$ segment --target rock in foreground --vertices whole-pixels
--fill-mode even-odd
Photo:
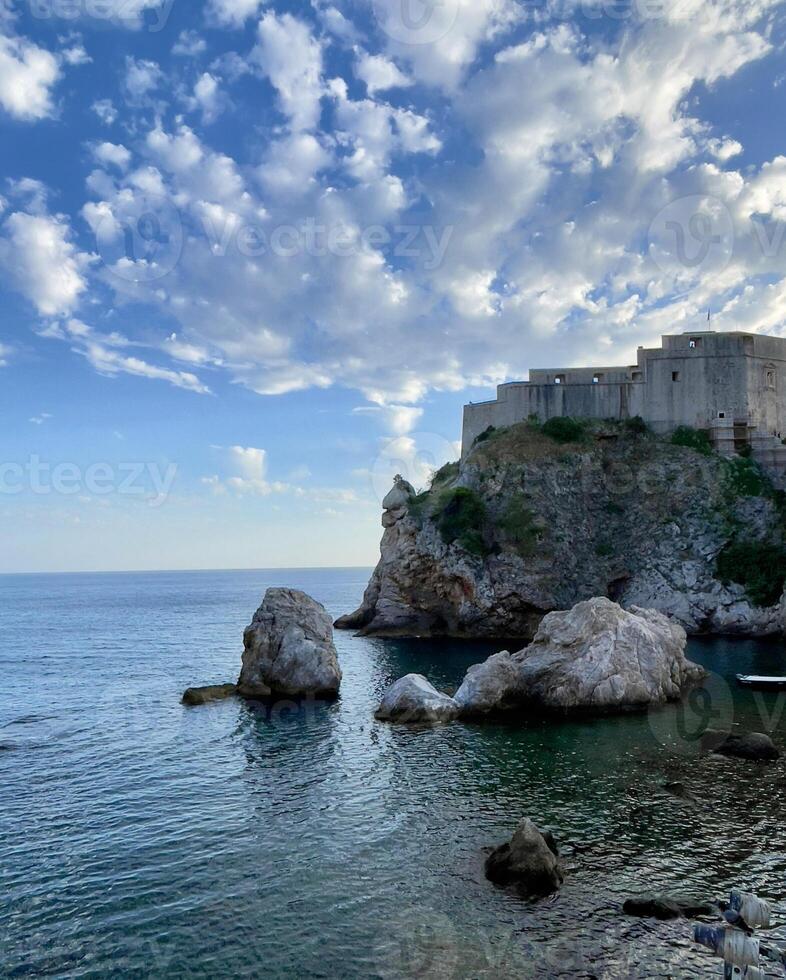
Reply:
[[[623,904],[623,912],[627,915],[636,917],[653,918],[663,921],[680,918],[694,918],[700,916],[718,915],[719,909],[716,904],[695,899],[688,899],[669,896],[642,896],[637,898],[629,899]]]
[[[239,692],[236,684],[226,684],[202,687],[190,688],[185,691],[182,698],[182,703],[189,706],[198,706],[226,699],[235,695]]]
[[[323,606],[301,591],[281,588],[267,590],[262,604],[244,634],[244,651],[238,691],[243,697],[262,698],[273,696],[299,696],[334,697],[338,693],[342,677],[333,640],[332,621]]]
[[[550,846],[546,836],[527,818],[523,818],[519,824],[510,842],[495,849],[486,860],[485,869],[486,877],[494,883],[506,885],[515,885],[521,893],[533,897],[542,897],[557,891],[562,884],[563,876],[554,845]]]
[[[627,611],[606,598],[595,598],[578,604],[570,611],[549,613],[543,620],[531,645],[515,655],[498,654],[479,666],[471,668],[455,697],[465,715],[484,714],[517,706],[528,706],[536,709],[610,711],[638,709],[679,699],[686,689],[706,676],[704,669],[685,659],[686,632],[659,612],[634,607]]]
[[[781,753],[768,735],[761,733],[728,734],[722,731],[708,730],[702,738],[702,747],[718,755],[740,758],[752,761],[777,761],[780,757]]]
[[[423,675],[410,674],[395,682],[387,691],[375,716],[379,720],[403,723],[435,723],[451,721],[459,715],[459,706],[452,698],[435,689]]]

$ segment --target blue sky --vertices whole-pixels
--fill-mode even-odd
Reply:
[[[784,23],[781,0],[543,0],[314,0],[291,3],[256,0],[0,0],[0,447],[0,571],[372,564],[378,553],[380,498],[397,471],[423,486],[431,469],[456,455],[463,402],[492,396],[494,385],[540,366],[631,361],[636,347],[673,330],[695,329],[712,307],[715,327],[784,333],[786,180]]]

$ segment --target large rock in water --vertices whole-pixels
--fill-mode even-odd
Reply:
[[[485,866],[486,878],[498,884],[514,884],[524,894],[534,897],[545,896],[559,889],[564,879],[554,844],[550,845],[546,836],[542,834],[531,820],[524,818],[520,822],[510,842],[502,845],[494,850],[487,859]]]
[[[532,644],[517,654],[497,654],[484,664],[471,668],[455,697],[465,715],[484,714],[521,705],[557,710],[577,709],[603,711],[635,709],[679,699],[686,689],[706,676],[704,669],[685,659],[686,631],[656,611],[634,608],[627,611],[604,597],[581,602],[569,611],[552,613],[544,618]]]
[[[403,723],[435,723],[453,720],[459,713],[459,706],[451,697],[436,690],[424,676],[416,674],[410,674],[396,681],[387,691],[375,716],[379,720]]]
[[[333,639],[332,622],[324,607],[309,596],[298,590],[276,588],[267,590],[262,604],[244,633],[244,652],[237,692],[246,697],[261,698],[277,695],[331,697],[338,693],[342,676]]]

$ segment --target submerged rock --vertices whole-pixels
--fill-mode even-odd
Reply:
[[[779,750],[768,735],[761,733],[749,733],[729,734],[725,732],[714,730],[708,730],[702,737],[702,748],[719,755],[740,758],[753,761],[777,761],[781,755]]]
[[[628,710],[679,699],[686,689],[706,676],[705,671],[685,658],[686,632],[657,611],[634,608],[628,612],[606,598],[596,598],[580,603],[567,612],[554,612],[544,618],[532,644],[515,655],[501,652],[469,670],[455,697],[465,715],[487,714],[522,706],[553,710]]]
[[[542,897],[558,890],[564,879],[552,834],[545,836],[530,819],[525,818],[520,821],[510,842],[504,844],[494,850],[487,859],[485,865],[486,877],[494,883],[505,885],[513,884],[524,894],[534,897]]]
[[[459,715],[459,707],[454,699],[434,688],[424,676],[416,674],[410,674],[396,681],[386,692],[375,716],[378,720],[406,723],[436,723],[450,721]]]
[[[719,914],[719,906],[711,902],[694,899],[669,896],[653,896],[649,895],[628,899],[623,906],[623,911],[626,915],[645,918],[654,918],[662,921],[680,918],[692,918]]]
[[[244,649],[238,692],[247,698],[263,698],[280,695],[293,697],[311,695],[318,697],[332,697],[338,694],[342,677],[333,640],[332,622],[323,606],[301,591],[281,588],[267,590],[262,604],[244,634]]]
[[[234,696],[239,692],[236,684],[226,684],[186,689],[182,697],[182,703],[189,706],[198,706],[225,699]]]

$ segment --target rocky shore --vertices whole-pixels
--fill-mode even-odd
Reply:
[[[784,501],[753,461],[742,457],[727,459],[706,449],[657,438],[633,420],[626,423],[581,423],[574,432],[550,434],[537,424],[523,423],[482,437],[463,461],[441,468],[427,491],[419,493],[400,477],[384,502],[381,556],[358,610],[338,620],[335,626],[380,636],[533,637],[544,615],[595,596],[606,596],[625,606],[661,610],[691,633],[763,636],[783,633],[786,620],[783,586]]]

